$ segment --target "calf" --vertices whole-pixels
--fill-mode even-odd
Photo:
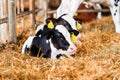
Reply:
[[[64,37],[65,35],[66,40],[70,42],[69,43],[73,45],[73,42],[72,44],[70,39],[72,38],[70,38],[71,36],[72,31],[75,35],[78,35],[80,33],[76,30],[72,29],[69,23],[68,23],[64,20],[54,19],[56,18],[48,18],[46,21],[47,25],[51,20],[53,22],[53,26],[56,26],[58,27],[56,27],[55,27],[55,31],[53,31],[57,33],[56,30],[57,30],[63,34]],[[40,36],[42,32],[41,32],[43,29],[43,24],[39,26],[36,31],[36,35],[39,35]],[[64,22],[62,23],[60,23],[60,21]],[[64,29],[65,27],[67,29]],[[61,27],[59,27],[60,26],[61,24]],[[62,28],[63,26],[64,28]],[[63,32],[63,30],[64,30],[64,31]],[[68,34],[68,32],[69,32],[69,33]],[[55,35],[55,34],[54,33],[54,35]],[[57,35],[56,34],[56,36],[57,36]],[[53,38],[52,37],[52,39],[53,39]],[[57,41],[57,40],[56,39],[56,41]],[[59,44],[59,41],[58,42]],[[61,44],[62,44],[62,43],[61,42]]]
[[[27,39],[23,46],[22,51],[22,53],[24,53],[28,50],[30,50],[30,55],[33,56],[39,56],[43,55],[43,57],[48,58],[56,59],[59,58],[60,54],[71,55],[75,54],[76,50],[76,49],[75,45],[71,42],[70,35],[66,28],[65,27],[61,25],[58,25],[54,28],[56,29],[51,30],[47,30],[49,29],[45,27],[47,26],[44,26],[43,31],[41,29],[40,34],[42,36],[38,36],[39,34],[37,36],[33,36]],[[31,42],[28,42],[29,41]]]

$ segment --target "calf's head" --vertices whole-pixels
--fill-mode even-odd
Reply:
[[[66,28],[62,25],[57,25],[55,28],[55,30],[58,30],[56,31],[60,33],[58,33],[54,36],[59,36],[54,38],[55,39],[54,42],[56,39],[57,42],[56,43],[60,48],[61,46],[61,49],[67,52],[67,54],[71,55],[75,54],[76,50],[76,47],[71,40],[70,35],[70,34]]]

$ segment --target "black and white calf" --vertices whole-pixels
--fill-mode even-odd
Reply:
[[[65,14],[69,14],[72,18],[73,16],[77,10],[80,4],[84,1],[88,1],[88,2],[101,4],[109,7],[113,18],[113,21],[115,25],[115,31],[119,33],[120,33],[120,0],[62,0],[61,4],[57,10],[57,17],[62,16],[60,15],[67,13]]]
[[[47,28],[46,24],[42,29],[44,30],[40,30],[40,33],[39,30],[36,36],[30,36],[25,42],[22,48],[22,52],[23,54],[27,52],[28,51],[30,51],[30,55],[33,56],[39,56],[43,55],[43,57],[48,58],[56,59],[60,57],[61,54],[64,54],[68,56],[75,54],[76,50],[76,47],[72,42],[70,38],[70,35],[67,29],[62,25],[58,25],[55,27],[56,28],[52,30]]]

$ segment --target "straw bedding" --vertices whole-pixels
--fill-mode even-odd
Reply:
[[[27,17],[26,20],[25,26],[26,28],[24,32],[20,33],[21,31],[20,27],[17,31],[18,32],[17,37],[18,41],[17,44],[0,44],[0,79],[5,80],[120,80],[120,34],[114,32],[114,26],[112,20],[110,15],[110,17],[106,17],[101,19],[102,20],[95,20],[89,23],[83,23],[83,30],[81,31],[82,37],[80,40],[81,42],[80,44],[76,44],[76,45],[78,49],[74,58],[73,59],[65,58],[57,60],[47,59],[42,58],[32,57],[27,54],[20,54],[22,46],[27,37],[34,34],[35,30],[35,29],[27,27],[29,23],[29,21]],[[18,26],[21,26],[19,20],[18,21]]]

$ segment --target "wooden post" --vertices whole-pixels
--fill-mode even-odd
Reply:
[[[9,42],[12,43],[16,43],[17,39],[16,38],[16,7],[15,3],[16,5],[16,0],[8,0],[8,7],[9,5],[8,10],[8,19],[9,33]]]
[[[0,20],[2,18],[3,10],[2,4],[2,0],[0,0]],[[0,25],[0,39],[2,42],[2,25]]]
[[[24,0],[21,0],[21,12],[24,12]],[[22,30],[23,32],[24,30],[24,17],[22,16],[21,18]]]
[[[43,22],[43,18],[44,14],[43,12],[45,11],[41,10],[40,10],[37,15],[38,16],[38,20],[39,22]],[[43,9],[43,0],[38,0],[38,7],[39,9]]]
[[[9,37],[8,33],[9,35],[8,30],[8,25],[5,23],[4,23],[0,25],[0,40],[5,43],[8,42]],[[7,8],[8,8],[7,4],[8,4],[7,0],[0,0],[0,18],[6,18],[8,14]]]
[[[43,5],[44,17],[44,22],[45,24],[45,20],[47,19],[47,6],[48,8],[47,4],[47,0],[45,0],[43,1]]]
[[[20,14],[20,0],[16,0],[16,2],[17,14]]]
[[[38,20],[40,20],[40,18],[44,19],[42,21],[44,24],[47,17],[47,0],[39,0],[38,4],[39,3],[38,5],[39,9],[44,9],[38,12]]]
[[[31,17],[30,21],[31,25],[32,28],[35,24],[35,0],[29,0],[30,4],[29,6],[30,6],[29,10],[32,11],[32,14],[30,14],[30,19]]]

